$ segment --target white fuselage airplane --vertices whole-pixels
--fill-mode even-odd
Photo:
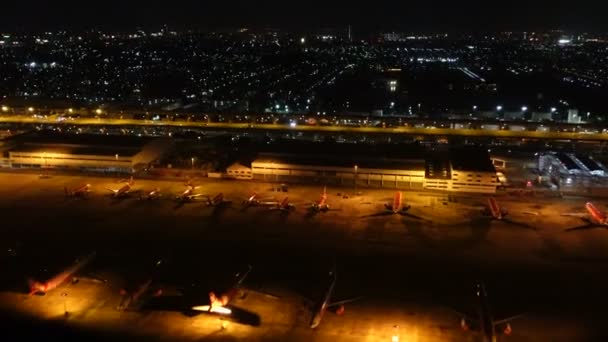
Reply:
[[[91,184],[85,184],[77,188],[70,190],[66,187],[64,187],[64,189],[66,197],[83,197],[87,196],[90,192]]]
[[[29,281],[30,291],[29,295],[40,294],[44,294],[58,287],[59,286],[88,264],[92,260],[93,260],[96,254],[97,253],[93,252],[75,264],[71,266],[49,279],[44,282],[40,282],[30,279]]]
[[[122,298],[116,310],[122,311],[126,310],[132,307],[137,304],[143,295],[147,293],[154,280],[154,278],[158,275],[159,269],[163,264],[163,260],[158,260],[155,265],[154,275],[147,279],[142,283],[137,286],[132,292],[126,289],[121,289],[120,293],[121,293]],[[159,290],[154,294],[155,296],[160,295],[161,291]]]
[[[197,198],[204,196],[203,194],[195,193],[194,191],[199,188],[198,186],[194,186],[188,183],[187,187],[182,194],[179,195],[175,198],[179,201],[191,201]]]
[[[329,211],[330,207],[327,203],[327,197],[326,188],[325,186],[323,192],[321,195],[318,201],[315,202],[311,204],[310,209],[311,210],[315,212],[324,212]]]
[[[311,329],[315,329],[320,325],[323,318],[328,308],[337,306],[340,308],[336,311],[339,313],[344,313],[344,304],[360,299],[358,298],[349,299],[336,302],[331,302],[331,301],[337,280],[337,275],[335,267],[330,271],[330,282],[328,287],[325,293],[320,302],[315,305],[313,309],[312,317],[309,325]]]
[[[129,193],[131,189],[134,184],[133,177],[131,177],[128,182],[127,182],[121,187],[117,189],[115,189],[105,188],[109,191],[110,191],[113,197],[120,197],[125,196]]]
[[[486,342],[497,342],[497,327],[500,326],[504,335],[509,335],[513,332],[509,321],[510,321],[522,315],[514,316],[503,320],[495,321],[493,317],[490,309],[488,297],[485,286],[482,282],[478,282],[476,286],[477,310],[478,318],[477,320],[468,319],[469,321],[473,321],[483,334],[484,340]],[[465,330],[469,330],[469,325],[466,318],[462,318],[461,323],[461,327]]]
[[[196,306],[192,307],[192,310],[196,311],[226,315],[230,315],[233,311],[228,307],[227,307],[230,303],[237,295],[242,286],[243,283],[251,271],[253,266],[249,265],[248,264],[248,269],[244,273],[236,275],[236,280],[234,285],[225,293],[218,297],[212,290],[209,294],[209,305]]]
[[[293,204],[289,203],[289,201],[288,197],[286,197],[280,202],[275,202],[273,207],[272,205],[269,210],[276,210],[286,212],[288,212],[296,208]]]
[[[226,201],[225,202],[223,193],[220,193],[213,197],[206,196],[207,198],[206,202],[207,206],[212,206],[214,207],[229,203],[229,201]]]
[[[161,198],[162,196],[161,190],[158,188],[155,189],[141,196],[140,199],[151,200],[153,200]]]

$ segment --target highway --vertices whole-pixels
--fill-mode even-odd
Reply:
[[[21,116],[0,116],[0,123],[13,124],[32,124],[102,126],[124,126],[175,127],[194,128],[215,130],[254,131],[316,132],[321,133],[377,134],[392,134],[417,136],[456,137],[477,137],[517,139],[591,141],[608,141],[608,133],[584,133],[576,132],[495,130],[472,129],[436,128],[410,127],[363,127],[341,126],[273,124],[214,122],[170,121],[162,121],[110,118],[75,118],[62,121],[58,121],[56,115],[45,117]]]

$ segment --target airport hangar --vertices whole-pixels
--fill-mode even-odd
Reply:
[[[461,150],[454,149],[444,153],[429,153],[418,159],[381,158],[377,157],[352,157],[348,155],[314,155],[278,153],[262,153],[251,163],[251,167],[245,166],[246,163],[235,163],[226,169],[228,178],[259,180],[275,182],[301,182],[334,185],[390,188],[420,190],[424,189],[456,192],[495,193],[500,184],[494,167],[487,152],[467,149]]]
[[[29,132],[7,138],[0,142],[2,157],[0,161],[0,166],[14,168],[29,168],[75,170],[88,172],[133,173],[146,168],[159,159],[175,146],[172,140],[131,136],[109,136],[77,134],[60,134],[45,132]]]

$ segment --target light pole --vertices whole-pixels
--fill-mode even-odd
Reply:
[[[193,170],[194,168],[194,163],[195,159],[193,156],[191,159],[191,164]]]
[[[354,165],[354,188],[355,196],[357,193],[357,186],[358,170],[358,165]]]
[[[66,294],[65,292],[60,295],[63,297],[64,310],[64,314],[66,317],[70,314],[69,313],[67,309],[67,292]]]

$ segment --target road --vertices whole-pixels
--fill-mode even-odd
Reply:
[[[478,137],[524,139],[557,140],[590,141],[608,141],[608,133],[555,132],[498,130],[470,129],[398,127],[385,128],[379,127],[324,126],[320,125],[302,125],[292,126],[288,124],[264,124],[216,122],[168,121],[139,120],[133,119],[93,118],[76,118],[61,122],[57,122],[57,116],[50,116],[46,118],[37,118],[29,116],[14,116],[6,115],[0,117],[0,123],[29,124],[76,125],[93,126],[144,126],[198,128],[212,130],[257,131],[313,132],[326,133],[378,134],[394,134],[418,136],[428,136],[447,137],[451,136],[466,137]]]

